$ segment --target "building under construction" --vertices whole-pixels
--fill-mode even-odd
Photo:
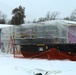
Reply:
[[[54,59],[65,59],[76,60],[75,56],[76,52],[76,22],[69,21],[63,20],[50,20],[52,21],[47,21],[39,23],[28,23],[18,26],[14,26],[6,27],[1,29],[1,43],[3,43],[5,49],[8,49],[4,51],[7,51],[8,54],[10,52],[8,51],[13,52],[15,53],[15,50],[19,51],[22,55],[23,57],[28,58],[39,58]],[[1,48],[3,51],[2,47]],[[6,42],[7,40],[7,44]],[[6,47],[8,48],[5,48]]]

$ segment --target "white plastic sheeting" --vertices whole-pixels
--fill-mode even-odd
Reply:
[[[14,26],[10,25],[2,25],[1,28],[1,51],[0,52],[5,53],[10,53],[10,50],[13,48],[9,48],[9,46],[12,47],[12,42],[10,42],[10,38],[13,34],[13,28],[12,27]]]
[[[66,24],[61,24],[57,23],[55,24],[41,23],[30,23],[32,24],[27,24],[23,25],[18,28],[15,28],[17,32],[15,32],[15,36],[16,34],[15,38],[17,38],[21,36],[21,39],[23,37],[25,39],[34,39],[41,38],[46,39],[55,40],[55,42],[62,43],[66,43],[67,41],[67,34],[68,26],[64,25]],[[20,34],[20,35],[19,36],[19,34]]]
[[[11,38],[9,38],[14,36],[14,39],[22,39],[26,39],[27,42],[27,39],[39,39],[38,42],[40,39],[44,39],[43,42],[46,38],[47,39],[54,41],[49,43],[66,43],[71,42],[72,44],[72,42],[76,43],[75,41],[76,37],[75,38],[76,34],[76,22],[71,21],[59,20],[50,20],[52,21],[47,21],[40,23],[26,23],[22,25],[18,26],[6,25],[1,25],[3,24],[0,25],[1,31],[1,44],[2,42],[1,49],[2,51],[7,52],[8,50],[8,53],[11,48],[12,43],[12,41],[9,49],[9,43]],[[18,40],[17,40],[17,42],[21,42]],[[47,41],[46,39],[45,43]],[[73,39],[74,37],[74,41]]]

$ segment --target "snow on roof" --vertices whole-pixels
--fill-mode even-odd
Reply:
[[[51,21],[46,21],[38,23],[26,23],[21,25],[24,26],[28,27],[33,26],[37,26],[35,25],[39,26],[38,25],[40,26],[44,24],[47,25],[63,25],[72,26],[76,26],[76,22],[74,21],[62,20],[49,20]],[[0,24],[0,28],[13,26],[14,25],[4,24]]]
[[[42,23],[46,24],[50,24],[54,25],[56,24],[67,25],[71,25],[69,26],[74,25],[76,26],[76,22],[72,21],[64,20],[52,20],[43,22]]]
[[[46,25],[61,25],[72,26],[76,26],[76,22],[74,21],[62,20],[48,20],[50,21],[46,21],[37,23],[26,23],[21,25],[24,26],[28,27],[32,26],[36,26],[37,24],[37,26]]]
[[[14,25],[4,24],[0,24],[0,28],[9,27]]]
[[[39,26],[43,25],[43,23],[24,23],[26,24],[22,24],[22,26],[28,27]]]

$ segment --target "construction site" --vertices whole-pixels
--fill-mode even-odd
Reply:
[[[16,58],[36,58],[43,59],[56,60],[54,59],[62,60],[67,59],[71,60],[76,61],[76,22],[69,21],[63,20],[53,20],[51,21],[47,21],[40,23],[29,23],[23,24],[19,26],[13,25],[2,25],[5,27],[1,27],[0,32],[1,36],[0,34],[0,53],[3,54],[14,54],[12,55]]]

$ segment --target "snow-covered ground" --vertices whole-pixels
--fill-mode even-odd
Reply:
[[[17,58],[12,57],[14,56],[8,55],[0,55],[0,75],[34,75],[38,73],[42,73],[42,75],[75,75],[76,73],[76,61],[62,60],[64,61],[57,60],[53,60],[39,59],[23,59],[19,58],[21,59]]]

